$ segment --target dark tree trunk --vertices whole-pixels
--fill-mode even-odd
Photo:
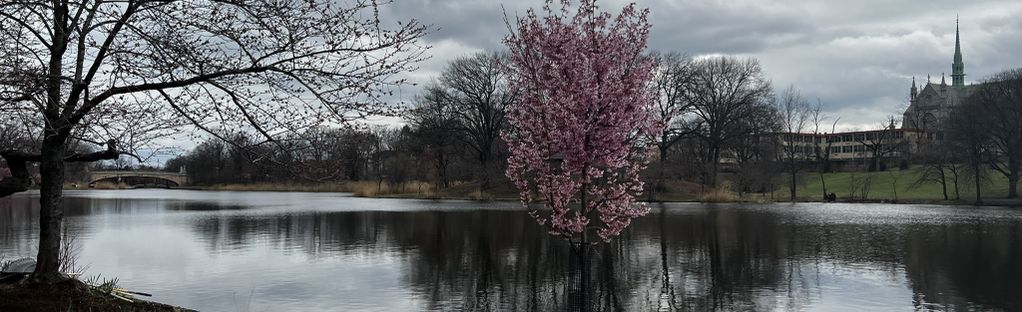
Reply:
[[[797,173],[794,169],[794,164],[791,164],[791,173],[790,194],[790,200],[791,202],[795,202],[796,198],[796,192],[797,182],[796,184]]]
[[[711,166],[711,170],[709,179],[711,188],[716,189],[718,185],[717,181],[719,172],[720,152],[720,147],[716,147],[711,151],[712,155],[711,160],[712,161]]]
[[[1008,198],[1019,198],[1018,193],[1019,171],[1020,166],[1018,161],[1013,158],[1015,156],[1009,156],[1008,173]]]
[[[955,200],[959,200],[961,199],[960,194],[959,181],[958,174],[959,173],[955,172],[953,178],[954,188]]]
[[[448,188],[449,184],[447,173],[447,160],[445,154],[442,150],[437,153],[437,157],[438,161],[436,165],[438,171],[439,185],[443,188]]]
[[[820,177],[823,194],[825,201],[828,197],[828,194],[825,179],[824,173],[829,172],[829,163],[828,159],[822,159],[820,163],[820,168],[819,177]],[[826,148],[829,150],[829,146]]]
[[[976,198],[975,202],[977,205],[982,204],[981,195],[981,179],[980,181],[981,175],[980,171],[983,168],[977,163],[973,163],[975,187],[976,193]],[[973,157],[978,157],[977,155]]]
[[[41,148],[40,171],[41,176],[40,201],[40,234],[36,268],[32,275],[34,279],[42,281],[53,281],[59,279],[60,236],[63,216],[62,201],[62,187],[65,169],[64,160],[67,134],[62,123],[57,122],[61,114],[59,107],[62,100],[61,77],[63,65],[63,55],[66,51],[68,40],[68,29],[63,26],[63,22],[54,22],[52,37],[54,41],[49,45],[50,55],[46,90],[47,96],[44,114],[46,122],[43,133],[44,137]],[[68,17],[66,6],[61,9],[53,9],[53,21],[63,21]]]
[[[825,180],[824,173],[825,172],[820,172],[819,175],[820,177],[823,194],[822,194],[825,199],[828,198],[828,194]]]
[[[942,189],[943,193],[943,197],[945,201],[949,199],[947,187],[947,183],[945,173],[943,167],[940,167],[939,169]]]
[[[1012,174],[1008,176],[1008,198],[1018,198],[1018,192],[1017,187],[1019,179],[1019,178],[1017,174]]]
[[[59,278],[61,235],[63,213],[62,200],[62,189],[65,171],[64,157],[66,148],[66,139],[61,135],[48,130],[44,139],[41,152],[42,158],[40,162],[41,185],[40,194],[40,229],[39,248],[37,256],[37,265],[32,277],[39,280],[54,280]]]
[[[490,188],[490,163],[488,157],[484,158],[482,156],[480,159],[481,170],[480,185],[480,191],[487,190]]]

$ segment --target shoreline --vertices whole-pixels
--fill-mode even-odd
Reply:
[[[349,194],[354,197],[369,198],[443,200],[460,200],[486,202],[519,202],[517,195],[509,196],[506,191],[497,190],[496,193],[472,191],[450,191],[411,193],[381,193],[360,194],[342,183],[324,185],[278,184],[237,184],[202,186],[193,186],[166,188],[173,190],[186,190],[212,192],[275,192],[286,193],[293,192]],[[1022,199],[998,198],[984,198],[982,203],[978,204],[973,200],[969,199],[950,200],[913,198],[903,199],[839,199],[832,203],[866,203],[889,204],[938,205],[947,206],[969,206],[1022,207]],[[708,198],[712,200],[700,200],[700,196],[675,194],[667,193],[664,199],[651,200],[641,199],[637,202],[650,203],[727,203],[731,204],[738,203],[769,204],[792,203],[787,200],[770,199],[768,194],[756,194],[749,197],[737,197],[732,194],[725,196],[716,196],[712,193],[708,193],[701,198]],[[146,189],[144,188],[82,188],[65,188],[65,190],[100,190],[123,189]],[[824,201],[805,198],[797,198],[794,203],[829,203]]]
[[[453,186],[446,190],[418,192],[386,192],[382,193],[353,189],[353,182],[340,182],[324,184],[266,184],[262,183],[252,184],[224,184],[197,186],[167,187],[100,187],[96,188],[80,187],[67,187],[73,183],[65,184],[64,190],[100,190],[123,189],[145,189],[149,188],[206,191],[244,191],[342,193],[350,194],[355,197],[372,198],[392,198],[446,200],[473,200],[477,202],[518,202],[517,193],[511,193],[505,189],[495,189],[495,192],[485,192],[479,193],[477,189]],[[1022,198],[992,197],[982,198],[982,203],[977,204],[973,198],[950,199],[926,198],[876,198],[858,199],[838,198],[836,202],[800,197],[792,203],[881,204],[909,205],[962,206],[985,207],[1015,207],[1022,208]],[[743,198],[731,193],[722,194],[708,192],[702,195],[666,193],[665,198],[650,200],[641,197],[637,202],[650,204],[665,203],[716,204],[784,204],[793,202],[777,198],[771,199],[769,193],[756,193]],[[375,181],[363,182],[376,185]]]

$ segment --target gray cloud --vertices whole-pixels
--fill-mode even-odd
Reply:
[[[843,128],[866,128],[875,126],[888,115],[899,115],[904,106],[912,76],[922,83],[929,72],[938,83],[942,72],[950,73],[954,41],[954,19],[956,14],[961,16],[962,41],[968,81],[976,81],[1001,69],[1022,66],[1016,54],[1022,46],[1021,28],[1022,2],[985,0],[970,1],[950,0],[913,1],[863,0],[859,1],[703,0],[649,0],[636,3],[651,10],[651,49],[677,51],[692,54],[723,54],[754,57],[760,59],[768,76],[779,89],[791,84],[801,89],[804,95],[821,100],[830,114],[841,118]],[[439,28],[425,39],[436,48],[429,53],[434,57],[409,76],[419,82],[426,82],[438,73],[449,60],[480,51],[502,49],[501,39],[508,33],[503,18],[505,12],[512,17],[523,14],[530,7],[540,8],[541,0],[513,1],[469,0],[398,0],[383,10],[385,18],[399,20],[416,19]],[[600,1],[604,9],[615,12],[627,1]],[[409,87],[400,94],[406,101],[418,91]]]

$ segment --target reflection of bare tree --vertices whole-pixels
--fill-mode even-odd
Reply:
[[[678,310],[676,303],[676,296],[675,291],[670,282],[670,273],[668,263],[667,241],[665,238],[666,217],[667,213],[666,209],[666,205],[660,204],[660,213],[658,217],[659,220],[660,234],[659,240],[660,244],[660,253],[662,268],[662,279],[659,299],[658,302],[658,311],[673,311]]]

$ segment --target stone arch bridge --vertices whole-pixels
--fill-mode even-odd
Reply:
[[[119,184],[123,183],[132,186],[144,186],[151,185],[167,187],[176,187],[188,185],[189,181],[187,173],[155,171],[94,171],[90,173],[89,184],[90,187],[99,182],[109,182]]]

